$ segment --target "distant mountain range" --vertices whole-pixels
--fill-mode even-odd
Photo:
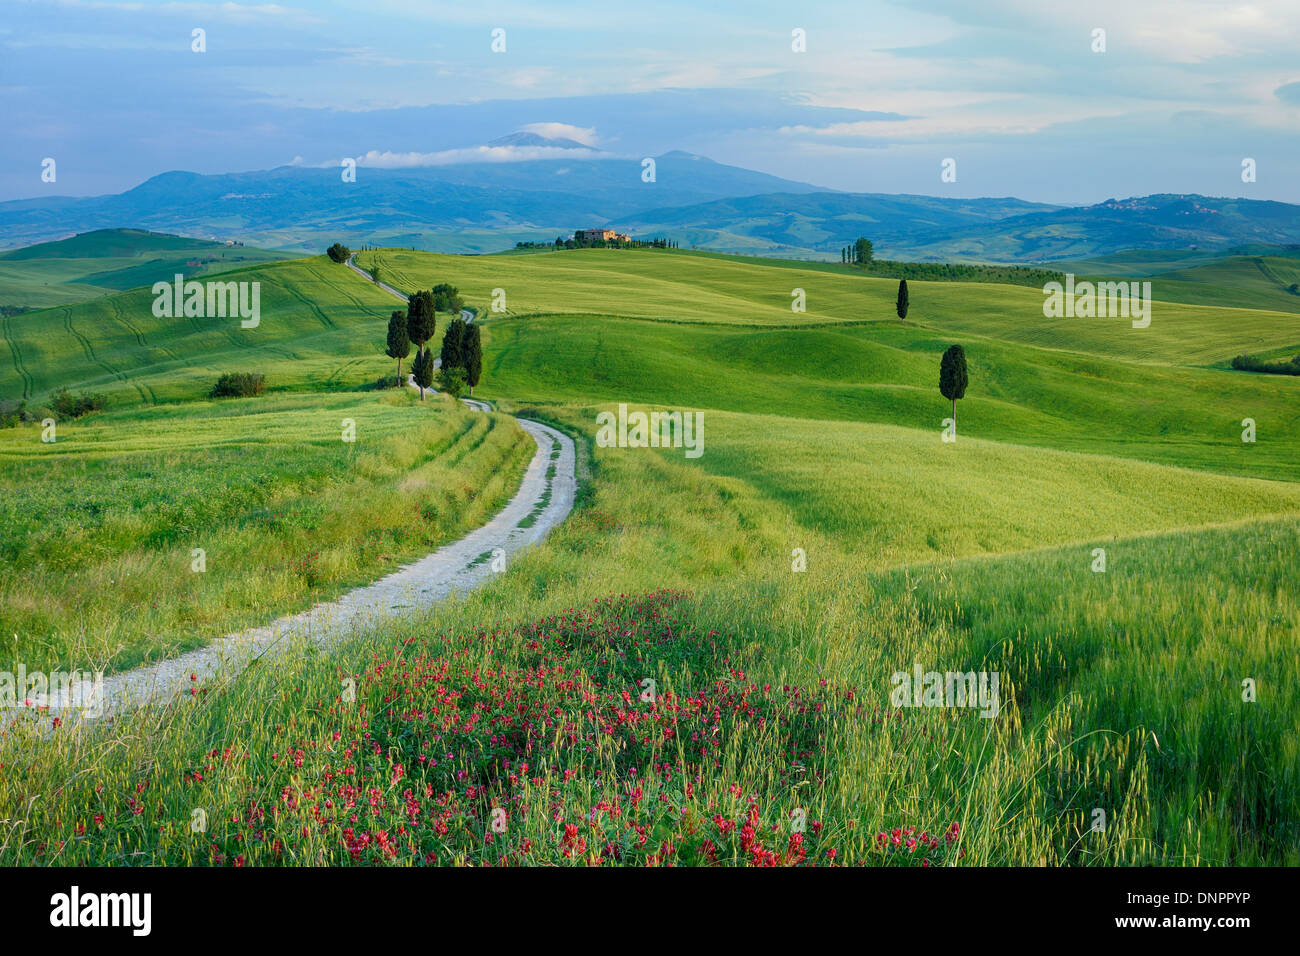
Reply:
[[[218,240],[232,239],[269,249],[317,252],[335,240],[456,252],[496,251],[521,240],[548,241],[577,229],[608,225],[638,237],[667,236],[682,245],[753,254],[832,259],[859,235],[872,238],[881,257],[933,261],[1039,262],[1104,255],[1128,249],[1222,249],[1247,243],[1300,244],[1300,205],[1188,195],[1158,195],[1069,208],[1008,198],[962,199],[833,191],[675,151],[655,157],[652,182],[642,159],[617,156],[575,141],[522,131],[489,142],[479,150],[386,159],[388,167],[360,166],[354,182],[344,182],[339,168],[288,166],[265,171],[209,175],[170,171],[116,196],[32,199],[0,203],[0,245],[21,246],[99,229],[137,228]]]
[[[578,228],[600,226],[643,209],[704,203],[715,199],[775,192],[812,193],[818,188],[675,151],[654,158],[654,182],[644,182],[642,160],[614,157],[566,140],[547,140],[525,132],[500,145],[512,151],[544,144],[574,157],[472,162],[405,168],[358,167],[355,182],[343,182],[340,168],[287,166],[265,171],[209,175],[181,172],[163,173],[122,194],[90,198],[32,199],[0,203],[0,235],[5,246],[24,245],[103,228],[137,228],[222,240],[230,238],[266,248],[318,251],[336,239],[356,246],[364,242],[450,251],[493,251],[523,239],[551,238]]]

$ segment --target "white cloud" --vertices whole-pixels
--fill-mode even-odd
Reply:
[[[569,139],[590,147],[595,147],[597,140],[595,127],[585,128],[557,122],[539,122],[525,125],[521,129],[549,139]]]
[[[240,4],[232,2],[170,2],[154,3],[132,2],[109,2],[105,0],[46,0],[47,4],[66,8],[125,13],[161,14],[174,16],[197,17],[215,21],[245,23],[268,19],[291,20],[303,23],[322,23],[321,19],[308,11],[276,4]]]
[[[480,146],[427,153],[412,152],[400,153],[372,150],[355,158],[359,166],[374,168],[412,168],[474,163],[503,163],[553,159],[581,160],[614,158],[614,154],[596,150],[588,151],[562,147],[522,146]],[[337,165],[337,161],[321,164],[326,167]]]

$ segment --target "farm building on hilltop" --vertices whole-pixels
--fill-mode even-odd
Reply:
[[[610,229],[603,228],[599,229],[593,229],[577,230],[574,237],[579,241],[591,242],[595,241],[618,242],[630,242],[630,237],[626,234],[622,234]]]

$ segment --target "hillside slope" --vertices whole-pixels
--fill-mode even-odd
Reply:
[[[0,252],[0,306],[39,308],[81,301],[117,291],[123,291],[180,273],[190,278],[256,263],[283,260],[285,255],[249,247],[133,229],[108,229],[81,234],[60,240]]]
[[[21,314],[0,320],[9,358],[0,369],[0,396],[37,398],[61,386],[106,392],[116,401],[155,401],[200,397],[222,371],[267,371],[270,387],[309,384],[324,387],[343,382],[372,381],[392,366],[382,354],[384,326],[395,305],[393,298],[323,256],[316,258],[247,267],[221,275],[221,282],[260,282],[260,325],[245,330],[239,318],[160,318],[153,315],[154,296],[148,287],[102,297],[88,302]]]

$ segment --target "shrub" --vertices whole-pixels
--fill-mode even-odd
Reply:
[[[0,428],[14,427],[24,420],[25,406],[25,401],[21,400],[2,399],[0,403]]]
[[[94,411],[102,410],[107,404],[107,400],[104,395],[97,393],[83,393],[73,396],[66,387],[60,389],[52,395],[50,404],[52,409],[60,419],[77,418]]]
[[[456,287],[444,282],[436,285],[431,289],[434,300],[434,304],[436,311],[448,312],[454,314],[458,314],[464,306],[464,301]]]
[[[340,243],[336,242],[327,249],[327,253],[332,260],[337,263],[345,263],[352,253],[350,249]]]
[[[374,384],[374,389],[388,389],[400,387],[403,383],[401,378],[395,374],[390,376],[381,376]]]
[[[454,398],[458,398],[465,390],[467,386],[467,378],[465,368],[457,366],[449,369],[444,368],[438,370],[437,379],[440,390]]]
[[[262,374],[246,372],[222,374],[210,392],[210,397],[214,398],[227,397],[247,397],[259,395],[265,390],[265,380]]]
[[[1268,362],[1251,355],[1243,353],[1234,358],[1231,364],[1233,369],[1271,374],[1300,375],[1300,353],[1289,360],[1281,360],[1273,362]]]

